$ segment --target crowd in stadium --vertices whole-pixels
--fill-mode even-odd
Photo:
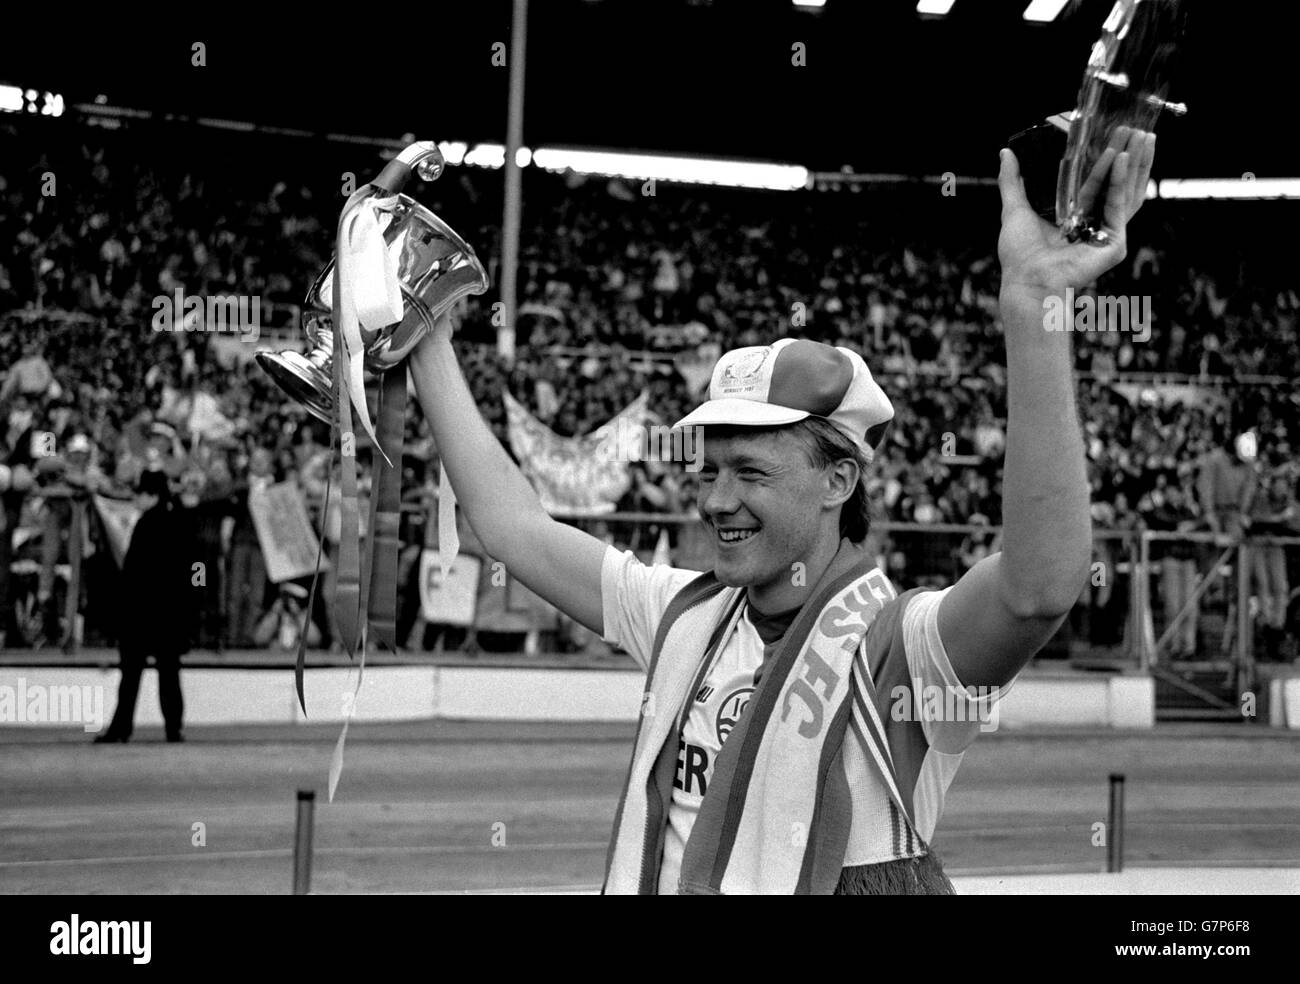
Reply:
[[[230,648],[266,643],[297,595],[268,586],[245,503],[250,484],[295,479],[317,515],[329,476],[328,432],[282,395],[245,354],[230,360],[210,334],[153,331],[153,299],[181,287],[189,296],[224,292],[261,297],[271,318],[291,312],[329,256],[345,169],[379,166],[377,155],[277,138],[278,155],[260,147],[233,168],[212,135],[184,133],[172,159],[111,133],[70,126],[33,131],[19,126],[0,134],[0,425],[9,480],[0,545],[0,582],[24,549],[34,562],[33,617],[15,619],[16,584],[5,583],[7,645],[53,640],[59,616],[54,565],[67,551],[69,509],[50,489],[88,489],[129,497],[142,471],[162,469],[196,518],[195,535],[224,578],[226,597],[203,614],[199,643]],[[525,191],[517,358],[509,366],[495,354],[492,293],[470,301],[461,318],[459,355],[484,414],[505,439],[504,388],[561,435],[583,434],[607,421],[644,388],[656,419],[671,424],[701,397],[710,358],[729,348],[795,334],[858,348],[894,401],[897,413],[870,484],[879,521],[997,525],[1006,411],[1003,352],[997,316],[996,194],[976,187],[944,199],[934,188],[874,188],[860,192],[743,192],[528,174]],[[1097,528],[1187,530],[1300,531],[1295,495],[1300,391],[1293,383],[1300,298],[1282,270],[1201,228],[1200,237],[1218,243],[1214,265],[1197,259],[1190,221],[1170,206],[1150,209],[1127,263],[1097,287],[1098,293],[1151,298],[1149,337],[1113,329],[1074,336]],[[441,181],[414,192],[470,241],[493,273],[499,255],[500,174],[453,167]],[[620,511],[692,512],[692,475],[679,467],[639,463]],[[404,497],[427,508],[436,492],[436,450],[412,400],[404,463]],[[103,545],[87,563],[85,610],[88,628],[108,622],[110,570]],[[903,584],[943,578],[944,567],[898,538],[882,547]],[[993,540],[976,532],[943,548],[967,565],[989,551]],[[423,508],[409,513],[408,543],[422,543]]]

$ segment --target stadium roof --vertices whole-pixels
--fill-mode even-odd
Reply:
[[[1074,0],[1052,24],[1027,24],[1021,16],[1028,0],[958,0],[943,19],[921,17],[913,0],[830,0],[817,12],[783,0],[531,0],[527,55],[525,145],[651,150],[797,163],[819,171],[992,175],[1005,137],[1073,104],[1085,58],[1111,0]],[[504,143],[508,71],[493,64],[493,44],[510,42],[510,0],[428,4],[421,14],[400,17],[390,32],[354,14],[355,22],[337,27],[318,12],[293,22],[209,18],[182,26],[169,15],[163,27],[82,28],[82,36],[9,30],[0,45],[0,81],[61,93],[69,106],[104,96],[110,104],[189,116],[244,120],[309,131]],[[1288,131],[1296,85],[1292,4],[1184,0],[1190,29],[1172,96],[1191,106],[1186,119],[1163,121],[1158,172],[1164,176],[1300,176],[1300,152]],[[207,44],[207,67],[190,66],[193,41]],[[806,44],[806,66],[792,65],[792,44]]]

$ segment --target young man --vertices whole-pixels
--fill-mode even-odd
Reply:
[[[486,550],[531,589],[583,624],[627,649],[648,674],[639,728],[617,816],[604,887],[607,893],[919,893],[952,891],[927,845],[957,765],[998,694],[1057,628],[1080,594],[1092,558],[1088,487],[1071,370],[1070,333],[1044,330],[1045,299],[1086,286],[1125,257],[1125,225],[1144,197],[1155,137],[1133,133],[1126,145],[1105,152],[1087,194],[1104,192],[1108,246],[1070,244],[1029,206],[1013,154],[1002,151],[1001,314],[1006,334],[1009,415],[1005,463],[1002,551],[979,562],[947,591],[895,593],[861,548],[867,525],[864,474],[893,409],[859,356],[847,349],[791,340],[729,352],[715,367],[709,401],[678,424],[704,429],[698,510],[717,550],[716,565],[706,574],[651,566],[547,516],[528,483],[483,422],[456,363],[446,319],[415,351],[410,362],[416,389],[462,506]],[[921,691],[938,686],[947,715],[925,712]]]

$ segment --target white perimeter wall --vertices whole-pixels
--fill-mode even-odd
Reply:
[[[640,705],[643,676],[636,671],[503,667],[369,667],[356,703],[355,720],[384,721],[436,718],[480,720],[634,721]],[[998,728],[1089,727],[1142,728],[1154,726],[1154,679],[1136,675],[1030,673],[1021,677],[1000,703]],[[182,672],[186,723],[290,723],[304,720],[296,701],[291,670],[194,669]],[[41,687],[88,686],[101,689],[105,722],[116,705],[118,671],[88,668],[7,668],[0,669],[0,688]],[[310,669],[306,676],[307,705],[313,722],[341,721],[356,678],[347,669]],[[1300,678],[1271,681],[1271,724],[1300,730]],[[135,720],[139,726],[161,725],[155,671],[145,671]],[[17,722],[10,713],[0,726],[47,725],[51,722]],[[7,706],[0,695],[0,715]]]

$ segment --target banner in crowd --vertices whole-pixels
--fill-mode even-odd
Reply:
[[[319,550],[319,541],[311,525],[301,491],[294,482],[283,482],[261,488],[249,489],[248,506],[265,560],[269,580],[278,583],[310,575],[315,572]],[[321,570],[327,568],[327,562],[321,557]]]
[[[469,626],[474,624],[481,566],[479,558],[462,553],[458,553],[446,578],[442,576],[439,551],[427,548],[422,551],[420,559],[419,582],[421,612],[424,619],[429,623],[459,626]]]
[[[504,392],[510,443],[522,470],[532,483],[544,507],[551,515],[568,517],[598,515],[612,512],[617,502],[630,488],[629,462],[636,456],[619,443],[641,434],[647,414],[648,392],[643,392],[619,414],[590,434],[566,438],[555,434],[508,393]]]
[[[1143,402],[1158,403],[1165,405],[1176,403],[1211,411],[1228,406],[1229,400],[1225,393],[1210,387],[1189,383],[1173,383],[1143,384],[1122,382],[1111,384],[1111,389],[1118,393],[1132,405],[1137,406]]]
[[[119,568],[123,565],[125,556],[133,530],[142,512],[132,500],[123,500],[108,498],[97,494],[93,496],[96,510],[103,524],[114,560]]]
[[[553,305],[546,305],[535,302],[526,302],[518,308],[518,317],[531,316],[542,318],[549,318],[562,323],[566,320],[563,312],[560,308]]]
[[[678,353],[674,358],[674,366],[687,384],[688,391],[696,400],[703,399],[708,390],[711,381],[713,370],[722,353],[720,344],[705,342],[694,349]]]

